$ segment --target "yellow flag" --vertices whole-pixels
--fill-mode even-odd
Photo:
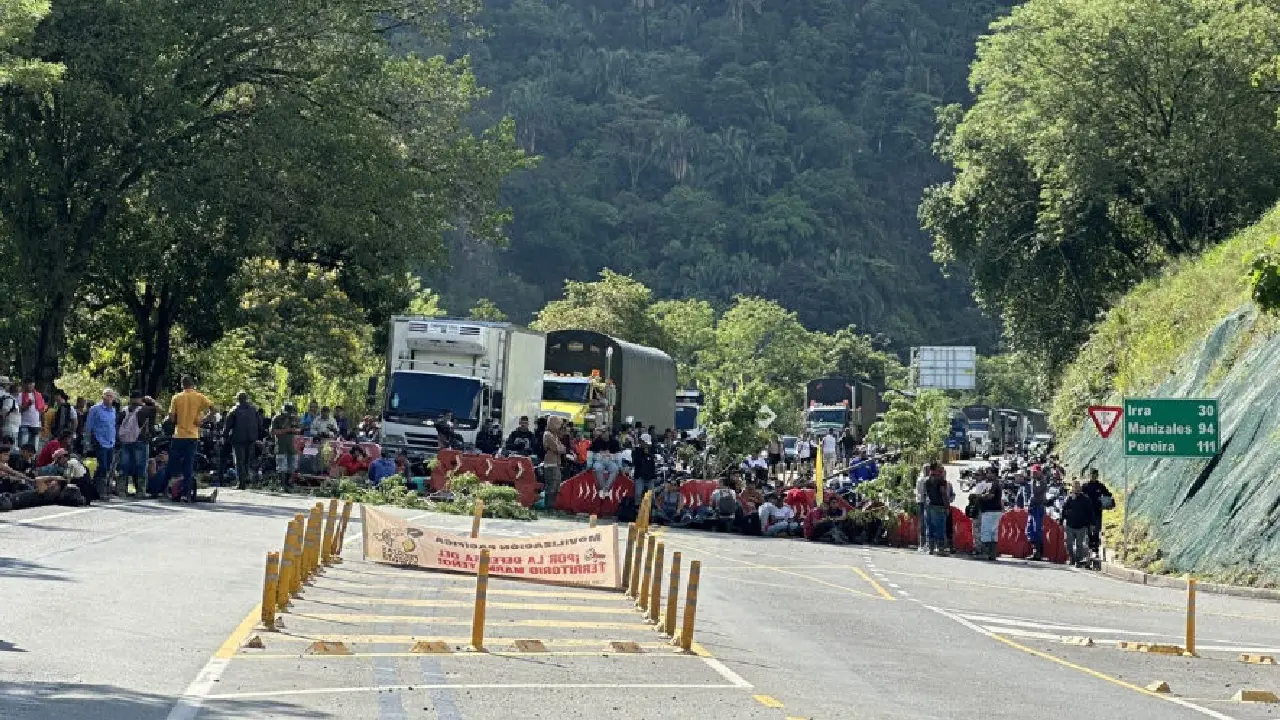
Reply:
[[[825,498],[824,493],[824,478],[825,472],[823,464],[823,453],[816,453],[815,468],[815,507],[819,506],[823,503]]]

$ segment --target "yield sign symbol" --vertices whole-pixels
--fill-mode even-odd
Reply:
[[[1088,409],[1088,414],[1103,439],[1108,438],[1117,425],[1123,413],[1123,408],[1118,406],[1090,406]]]

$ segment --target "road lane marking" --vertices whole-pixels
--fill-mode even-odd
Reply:
[[[7,520],[0,521],[0,524],[17,525],[30,525],[54,519],[82,514],[90,512],[100,508],[84,508],[59,513],[13,521]]]
[[[329,622],[350,623],[366,622],[371,623],[397,623],[470,626],[473,619],[457,616],[380,615],[339,613],[311,613],[291,612],[291,617]],[[652,630],[652,625],[645,623],[633,623],[537,619],[490,619],[490,626],[513,627],[559,628],[575,628],[620,630],[639,629]],[[634,615],[634,611],[627,613]]]
[[[418,642],[443,642],[447,644],[470,645],[471,636],[402,635],[388,634],[341,634],[319,633],[291,633],[286,631],[271,634],[266,640],[274,643],[289,642],[310,643],[319,641],[331,643],[341,642],[347,644],[410,644]],[[594,638],[542,639],[545,646],[598,646],[602,648],[608,648],[611,641],[619,638]],[[507,638],[499,637],[486,637],[486,645],[509,644],[529,636]],[[647,629],[652,637],[653,627],[646,624],[642,626]],[[236,657],[247,657],[243,654]],[[641,643],[642,648],[647,644]]]
[[[387,685],[375,686],[315,688],[214,694],[203,696],[209,700],[226,700],[330,694],[381,693],[392,691],[441,690],[545,690],[568,689],[600,689],[607,690],[634,689],[638,690],[653,689],[657,690],[680,689],[696,690],[741,689],[739,684],[695,684],[679,683],[657,684],[629,683],[612,684],[602,683],[507,683],[463,683],[453,684],[445,683],[440,684]]]
[[[734,687],[748,689],[752,689],[753,685],[712,655],[709,651],[698,642],[692,641],[690,647],[692,652]]]
[[[886,590],[883,586],[869,575],[863,569],[853,565],[852,570],[875,589],[885,600],[893,601],[895,599],[893,595]]]
[[[761,694],[757,694],[752,696],[755,701],[768,708],[783,708],[784,704],[771,696]]]
[[[674,547],[678,547],[712,557],[744,565],[802,578],[818,584],[833,588],[864,597],[872,598],[876,596],[866,592],[784,569],[776,567],[766,566],[721,555],[668,537],[666,543]]]
[[[1218,720],[1236,720],[1229,716],[1180,698],[1167,694],[1156,693],[1120,679],[1041,651],[1025,646],[1001,635],[989,631],[960,616],[943,609],[928,605],[922,606],[973,631],[1016,649],[1096,678],[1153,698],[1173,703]]]
[[[741,584],[747,584],[787,590],[806,593],[807,594],[826,594],[843,596],[846,593],[834,590],[817,589],[801,586],[797,584],[790,585],[786,585],[734,578],[732,581],[734,585]],[[746,568],[727,568],[719,567],[717,568],[707,568],[702,571],[702,576],[714,576],[716,570],[727,569],[737,570]]]
[[[602,643],[600,650],[580,651],[494,651],[476,652],[468,650],[440,654],[449,658],[520,657],[538,656],[575,657],[650,658],[702,659],[698,656],[685,653],[674,649],[667,643],[637,644],[647,652],[637,653],[622,653],[610,650],[607,644]],[[422,658],[424,653],[400,652],[381,652],[353,653],[346,655],[313,655],[302,653],[282,653],[260,654],[249,650],[236,655],[236,659],[253,660],[315,660],[330,661],[334,660],[384,657],[389,658]],[[492,639],[486,638],[486,644],[494,644]]]
[[[401,599],[391,598],[344,598],[340,597],[327,601],[319,601],[309,598],[301,598],[306,601],[321,604],[385,606],[440,608],[473,608],[474,601],[406,598]],[[634,617],[636,611],[632,608],[618,608],[561,604],[524,603],[518,602],[495,602],[491,601],[486,603],[488,608],[590,614],[624,615]]]
[[[237,651],[257,625],[261,616],[261,605],[257,604],[224,641],[171,709],[166,720],[195,720],[209,692],[225,671]]]

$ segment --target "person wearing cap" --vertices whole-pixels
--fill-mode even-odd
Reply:
[[[271,434],[274,438],[276,443],[276,469],[282,479],[282,483],[287,486],[298,469],[298,452],[296,444],[296,439],[301,432],[301,427],[294,403],[286,402],[281,411],[271,422]]]
[[[632,450],[632,457],[634,489],[634,497],[638,503],[643,498],[646,491],[654,488],[657,478],[656,461],[652,444],[652,436],[646,432],[639,435],[639,445]]]

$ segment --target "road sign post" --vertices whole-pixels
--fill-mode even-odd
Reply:
[[[1129,505],[1129,458],[1213,458],[1221,450],[1217,399],[1211,398],[1125,398],[1123,404],[1123,436],[1125,513],[1122,524],[1122,560],[1127,556]],[[1103,420],[1115,420],[1104,414],[1100,418],[1090,407],[1090,414],[1103,437],[1109,436],[1111,428],[1103,432]],[[1097,408],[1109,411],[1115,408]]]

